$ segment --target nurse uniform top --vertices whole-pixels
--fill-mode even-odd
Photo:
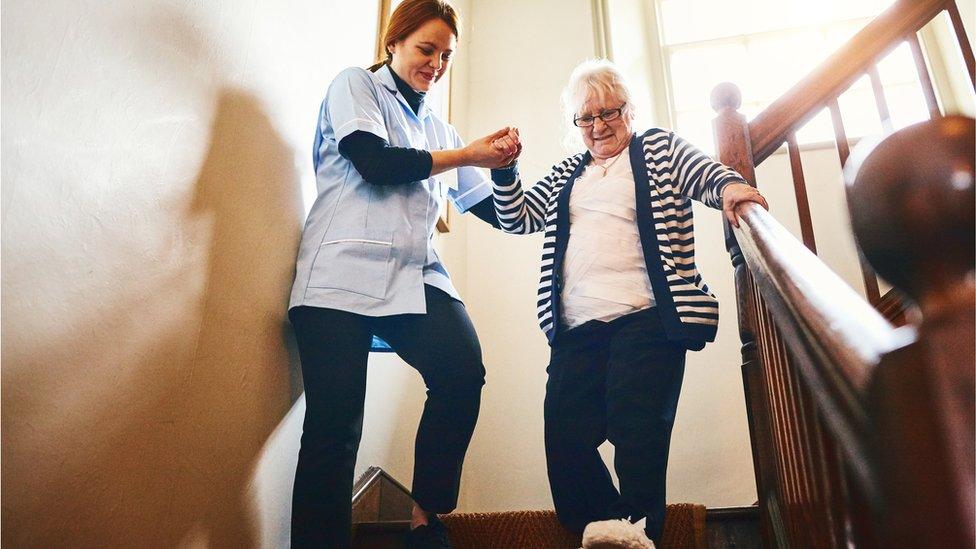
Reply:
[[[296,277],[291,294],[289,309],[301,305],[341,310],[367,316],[384,316],[407,313],[426,313],[424,284],[432,285],[461,300],[431,243],[441,203],[448,197],[461,213],[491,195],[491,183],[485,172],[473,167],[458,167],[456,189],[437,177],[403,185],[386,186],[367,183],[349,160],[338,153],[338,142],[355,131],[366,131],[386,140],[392,146],[434,151],[464,147],[455,129],[423,105],[416,115],[397,89],[388,64],[373,73],[357,67],[344,70],[334,79],[322,104],[312,158],[316,173],[317,197],[306,220],[298,256]]]

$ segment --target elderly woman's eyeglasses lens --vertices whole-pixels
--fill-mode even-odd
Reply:
[[[602,120],[606,123],[616,119],[620,117],[625,103],[621,107],[602,111],[599,115],[596,116],[586,115],[574,118],[573,121],[574,125],[578,127],[589,127],[594,125],[596,119],[598,118]]]

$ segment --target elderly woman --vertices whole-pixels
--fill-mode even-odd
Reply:
[[[662,531],[665,507],[666,465],[687,350],[698,350],[714,339],[718,322],[718,304],[696,268],[691,198],[721,210],[735,223],[734,208],[744,200],[766,205],[764,199],[734,171],[714,161],[672,132],[655,127],[636,135],[631,128],[634,115],[631,94],[620,72],[612,63],[602,60],[585,62],[575,69],[562,97],[568,120],[572,120],[587,150],[558,162],[542,180],[525,190],[515,164],[492,171],[494,204],[503,231],[520,234],[545,232],[537,306],[539,321],[551,344],[544,412],[548,475],[557,515],[565,526],[580,533],[591,522],[628,518],[630,522],[600,524],[633,530],[630,534],[658,540]],[[596,448],[607,439],[614,445],[619,492]],[[512,131],[497,144],[498,148],[520,146],[517,131]],[[630,525],[646,517],[645,530]]]

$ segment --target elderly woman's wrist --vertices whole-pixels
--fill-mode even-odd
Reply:
[[[731,186],[739,184],[743,184],[749,186],[748,182],[742,179],[735,178],[727,181],[721,184],[718,190],[718,195],[720,198],[724,198],[724,194],[727,190]]]
[[[517,175],[518,162],[515,160],[510,164],[503,167],[491,169],[491,178],[494,182],[501,183],[511,183],[516,179]]]

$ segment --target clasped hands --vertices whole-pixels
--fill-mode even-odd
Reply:
[[[469,165],[492,169],[505,167],[511,165],[520,155],[522,148],[519,138],[519,133],[516,127],[507,126],[491,134],[471,142],[465,147]]]

